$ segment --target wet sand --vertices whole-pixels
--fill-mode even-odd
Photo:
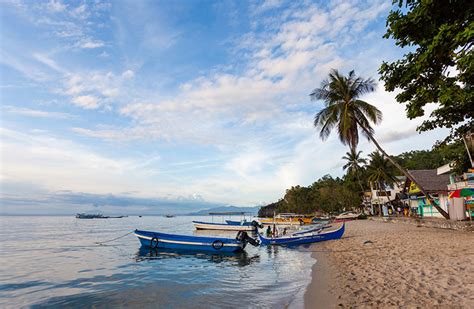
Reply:
[[[346,222],[346,233],[342,239],[312,245],[313,257],[319,261],[313,266],[312,281],[305,294],[305,308],[364,307],[410,307],[474,308],[474,232],[468,232],[420,227],[397,223],[390,223],[368,220]]]

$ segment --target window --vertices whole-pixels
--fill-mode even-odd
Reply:
[[[386,196],[390,197],[391,196],[391,192],[390,191],[384,192],[386,191],[377,191],[377,196]]]

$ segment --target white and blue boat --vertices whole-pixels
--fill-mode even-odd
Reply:
[[[294,246],[330,240],[340,239],[343,235],[345,230],[345,224],[343,223],[338,229],[325,231],[323,228],[313,231],[307,232],[302,234],[294,235],[283,236],[272,238],[274,237],[266,237],[258,233],[258,236],[262,245],[275,245]]]
[[[208,237],[183,235],[169,234],[158,232],[138,230],[135,230],[135,236],[137,236],[143,248],[144,247],[148,247],[154,249],[161,248],[165,249],[182,250],[201,251],[224,252],[235,252],[242,251],[248,243],[258,247],[259,242],[250,237],[244,232],[239,232],[236,238]]]
[[[197,230],[217,230],[238,231],[256,231],[258,227],[262,226],[256,221],[246,221],[244,212],[222,212],[220,213],[209,213],[212,217],[212,222],[196,221],[192,221],[194,225]],[[226,220],[223,222],[215,223],[213,217],[214,215],[220,216],[224,216],[229,215],[227,216],[240,215],[244,217],[240,221],[232,220]]]
[[[230,223],[227,222],[223,223],[206,222],[200,221],[192,221],[194,225],[197,230],[216,230],[239,231],[256,231],[258,224],[256,221],[249,222],[245,221],[233,221]]]

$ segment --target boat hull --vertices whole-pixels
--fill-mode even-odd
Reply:
[[[263,224],[268,225],[276,224],[277,225],[302,225],[311,224],[312,222],[312,218],[262,218],[258,220],[258,221]]]
[[[343,223],[339,229],[332,231],[326,231],[320,230],[315,233],[312,232],[295,236],[287,236],[279,238],[267,238],[260,234],[258,234],[261,244],[262,245],[275,245],[294,246],[313,243],[330,240],[339,239],[343,236],[345,229],[345,224]]]
[[[239,225],[233,224],[217,223],[213,223],[197,221],[193,221],[193,223],[196,229],[201,230],[217,230],[238,231],[255,231],[256,229],[257,228],[252,225]]]
[[[209,237],[192,236],[169,234],[149,231],[135,230],[135,236],[137,236],[142,246],[155,249],[159,248],[175,250],[183,250],[215,252],[235,252],[242,251],[245,247],[245,243],[231,238]]]

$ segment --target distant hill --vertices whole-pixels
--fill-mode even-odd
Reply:
[[[186,214],[189,215],[198,216],[203,215],[207,215],[211,212],[246,212],[246,214],[251,215],[257,215],[258,212],[261,206],[249,207],[225,206],[221,206],[223,207],[216,207],[208,209],[201,210],[196,212]]]

